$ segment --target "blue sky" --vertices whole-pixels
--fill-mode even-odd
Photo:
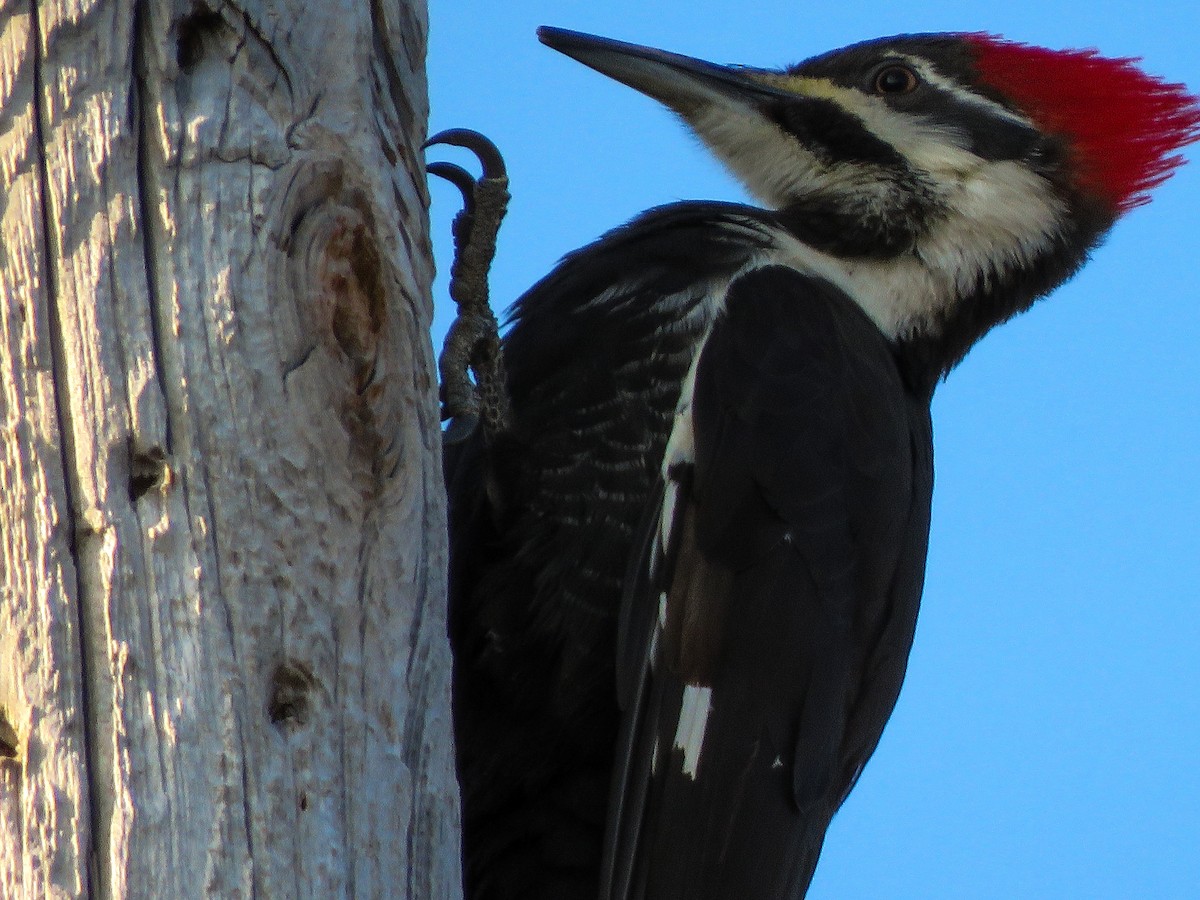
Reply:
[[[1200,504],[1200,288],[1196,249],[1200,218],[1199,157],[1122,221],[1082,274],[1025,315],[990,334],[939,389],[934,402],[937,483],[925,597],[905,689],[878,751],[831,829],[810,898],[836,898],[1200,898]],[[533,30],[548,23],[726,62],[779,66],[858,40],[901,32],[982,30],[1052,47],[1096,47],[1110,56],[1141,56],[1147,69],[1200,90],[1200,6],[1193,4],[976,2],[853,3],[571,2],[432,0],[429,69],[433,130],[461,125],[479,129],[497,142],[510,164],[513,198],[492,277],[493,304],[502,310],[563,255],[646,208],[678,199],[740,199],[745,195],[675,120],[655,103],[539,45]],[[449,221],[458,206],[453,188],[432,187],[435,254],[443,270],[450,264]],[[440,347],[450,305],[441,279],[434,342]]]

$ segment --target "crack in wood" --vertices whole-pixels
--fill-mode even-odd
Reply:
[[[46,136],[51,111],[45,102],[51,91],[46,82],[44,48],[50,46],[44,33],[38,3],[29,4],[34,88],[33,97],[33,135],[39,167],[38,182],[42,258],[45,270],[45,298],[51,356],[54,414],[60,441],[59,452],[63,472],[64,506],[62,513],[69,526],[66,530],[69,557],[72,562],[74,614],[79,636],[79,660],[84,676],[80,681],[80,706],[85,769],[81,774],[86,786],[82,796],[88,805],[89,835],[80,836],[80,843],[89,848],[85,896],[103,896],[95,871],[98,830],[101,826],[96,801],[102,787],[96,773],[96,726],[89,689],[89,674],[93,666],[91,633],[85,612],[85,581],[81,564],[78,532],[81,516],[78,479],[79,466],[70,407],[66,335],[60,303],[64,302],[55,265],[56,255],[52,232],[55,218],[51,207],[49,186],[52,175]]]

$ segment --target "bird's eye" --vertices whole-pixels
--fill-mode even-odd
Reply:
[[[897,95],[911,93],[920,84],[916,73],[908,67],[903,65],[893,64],[885,67],[876,74],[872,86],[875,93],[883,95]]]

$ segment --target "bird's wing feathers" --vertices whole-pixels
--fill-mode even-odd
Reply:
[[[665,467],[659,513],[648,521],[642,556],[631,568],[622,616],[618,676],[626,718],[617,757],[604,896],[619,898],[795,897],[807,886],[829,819],[873,749],[896,696],[915,622],[927,536],[931,467],[927,408],[906,392],[886,341],[851,301],[828,283],[770,266],[736,279],[700,355],[690,401],[682,404],[672,445],[685,449]]]
[[[503,347],[513,425],[488,439],[478,431],[465,442],[445,448],[450,540],[449,629],[454,656],[453,693],[458,772],[463,802],[464,871],[470,897],[594,896],[618,716],[613,691],[614,637],[625,566],[654,480],[682,381],[711,318],[713,293],[771,242],[770,215],[736,204],[688,203],[653,210],[570,256],[517,302]]]

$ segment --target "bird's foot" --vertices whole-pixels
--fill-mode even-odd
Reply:
[[[488,274],[495,252],[497,235],[509,201],[507,172],[502,157],[493,143],[478,132],[466,129],[452,129],[433,135],[424,146],[444,144],[462,147],[474,153],[482,165],[482,175],[477,179],[460,166],[444,162],[429,163],[426,170],[453,183],[463,194],[464,207],[455,217],[452,228],[455,249],[449,291],[457,306],[457,315],[449,330],[438,362],[442,399],[442,420],[450,420],[443,437],[448,444],[466,440],[482,420],[485,438],[490,438],[508,427],[510,416],[498,323],[489,303]]]

